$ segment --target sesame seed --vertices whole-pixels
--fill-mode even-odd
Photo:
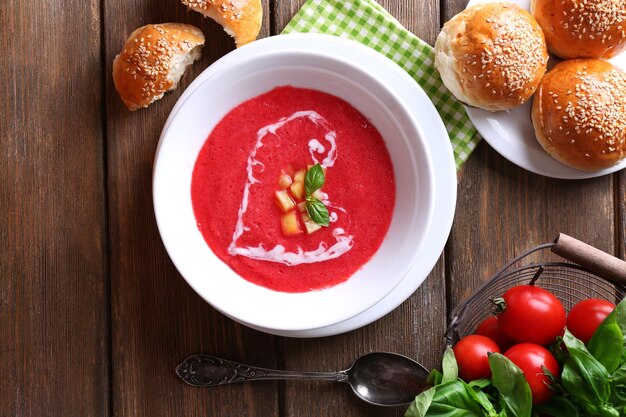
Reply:
[[[522,15],[514,13],[503,11],[507,16],[503,18],[498,18],[497,22],[491,17],[486,19],[495,35],[491,42],[481,41],[484,49],[477,55],[470,53],[463,56],[469,66],[468,70],[473,74],[477,74],[479,78],[502,80],[490,90],[492,95],[521,97],[524,102],[534,90],[528,86],[533,85],[541,67],[545,67],[547,60],[544,43],[539,29],[534,26]],[[486,83],[489,88],[493,83]],[[501,4],[501,10],[506,9]],[[476,65],[476,69],[471,67]]]
[[[615,30],[621,31],[626,20],[626,8],[623,0],[596,0],[592,1],[582,0],[567,0],[561,4],[564,8],[569,10],[569,12],[563,11],[564,16],[570,15],[566,22],[561,22],[562,28],[567,30],[574,38],[594,40],[599,37],[604,44],[611,33],[608,32]]]
[[[563,111],[559,126],[553,126],[571,138],[568,143],[573,144],[577,142],[581,143],[580,147],[583,152],[587,143],[600,143],[603,154],[615,152],[626,153],[625,139],[626,135],[626,120],[623,116],[626,112],[626,73],[616,69],[604,73],[590,72],[586,69],[582,69],[574,78],[574,85],[571,90],[549,91],[547,96],[551,97],[561,94],[574,94],[576,100],[568,101],[564,108],[560,105],[555,106],[556,110]]]
[[[217,7],[221,13],[221,17],[227,20],[234,20],[242,18],[243,12],[239,8],[241,5],[232,1],[218,0],[182,0],[182,3],[188,7],[200,11],[208,11]]]
[[[167,36],[162,26],[166,25],[150,25],[134,39],[134,44],[126,53],[127,56],[126,61],[132,69],[130,73],[136,81],[140,76],[143,84],[141,91],[143,99],[147,101],[153,101],[163,95],[171,86],[172,82],[166,78],[171,68],[172,59],[175,55],[186,52],[192,49],[194,45],[188,41],[176,42],[177,36]],[[152,33],[142,36],[146,31],[153,31]]]

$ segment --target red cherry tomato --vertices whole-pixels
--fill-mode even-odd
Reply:
[[[513,344],[510,339],[506,336],[500,327],[498,319],[494,316],[491,316],[486,319],[482,321],[476,329],[475,334],[484,336],[489,338],[493,340],[499,347],[502,352],[509,348]]]
[[[492,375],[488,359],[488,353],[492,352],[501,353],[498,345],[492,340],[484,336],[478,335],[470,335],[463,338],[455,345],[453,349],[459,369],[459,375],[463,380],[468,381],[484,378],[488,378]]]
[[[585,343],[589,341],[597,328],[602,322],[615,308],[614,304],[605,300],[595,299],[588,299],[578,303],[572,308],[567,317],[567,327],[573,335]]]
[[[533,404],[540,404],[546,401],[552,397],[554,393],[549,386],[550,381],[547,376],[543,373],[543,367],[547,368],[553,375],[558,376],[560,372],[560,368],[556,359],[548,350],[541,346],[530,343],[524,343],[515,345],[505,352],[505,356],[521,369],[529,384],[533,400]]]
[[[539,287],[528,285],[523,285],[510,288],[503,296],[505,307],[504,311],[497,316],[501,330],[513,341],[521,343],[523,342],[534,343],[545,346],[551,344],[564,330],[566,319],[566,313],[562,304],[553,294]]]

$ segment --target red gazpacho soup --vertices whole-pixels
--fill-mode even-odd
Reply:
[[[303,292],[327,288],[345,281],[370,260],[381,245],[389,228],[395,203],[395,185],[392,163],[383,139],[375,127],[349,103],[335,96],[315,90],[284,86],[260,95],[235,107],[213,129],[198,155],[192,175],[191,196],[198,227],[210,249],[238,275],[255,284],[280,292]]]

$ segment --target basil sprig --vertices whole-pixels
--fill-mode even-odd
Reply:
[[[319,163],[317,163],[309,168],[306,173],[305,178],[305,190],[307,195],[311,195],[323,186],[325,181],[325,175],[323,169]]]
[[[610,315],[599,326],[587,346],[566,330],[563,339],[568,352],[563,365],[563,371],[561,377],[563,386],[569,398],[583,410],[587,415],[607,417],[613,417],[623,416],[626,406],[626,360],[624,352],[626,348],[626,301],[622,301]]]
[[[624,360],[624,356],[626,353],[624,348],[626,335],[623,331],[626,327],[626,303],[623,302],[618,304],[613,311],[597,328],[588,344],[589,352],[605,366],[608,372],[614,372]]]
[[[329,226],[329,213],[327,207],[319,200],[311,196],[307,196],[305,206],[308,214],[310,218],[318,224],[325,226]]]
[[[616,417],[626,415],[626,301],[622,301],[615,309],[598,327],[587,346],[566,329],[562,341],[567,349],[559,356],[563,370],[561,374],[562,395],[556,395],[548,403],[535,408],[539,412],[545,412],[556,417],[574,417],[581,416]],[[562,342],[557,341],[556,347]],[[557,347],[556,351],[563,351]]]
[[[440,385],[444,383],[454,381],[458,379],[458,365],[453,351],[451,347],[447,347],[444,353],[442,361],[442,373],[437,370],[432,370],[427,379],[427,383],[433,386]]]
[[[443,372],[433,371],[429,377],[429,382],[435,386],[418,395],[405,413],[405,417],[531,417],[532,401],[530,390],[522,371],[507,358],[499,354],[490,354],[489,361],[493,376],[491,382],[486,379],[478,380],[467,383],[457,378],[458,366],[452,349],[448,348],[444,354],[442,365]]]
[[[325,174],[319,162],[308,169],[305,176],[305,185],[306,199],[305,206],[308,216],[316,223],[323,226],[328,226],[330,222],[329,212],[324,203],[311,195],[323,186],[325,181]]]
[[[497,353],[489,354],[489,362],[492,373],[492,384],[500,392],[500,404],[507,416],[530,417],[532,410],[532,395],[529,386],[523,373],[520,368],[503,355]]]
[[[443,383],[453,381],[458,379],[458,365],[452,348],[448,347],[445,352],[443,357],[442,364],[442,372],[443,370],[442,381]]]

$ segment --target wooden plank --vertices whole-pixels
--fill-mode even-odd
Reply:
[[[316,370],[335,370],[347,368],[356,357],[369,351],[394,351],[415,358],[430,368],[438,365],[443,346],[442,336],[445,328],[445,284],[443,262],[440,261],[424,284],[402,305],[386,317],[364,328],[342,335],[318,339],[281,339],[283,359],[283,366],[287,369]],[[347,386],[340,387],[327,383],[288,383],[284,384],[284,416],[403,416],[405,407],[383,408],[368,405],[357,399]],[[410,30],[432,43],[438,31],[438,1],[409,2],[388,0],[381,2],[398,20]],[[274,32],[280,32],[304,1],[276,2]]]
[[[170,110],[186,86],[213,61],[234,49],[234,43],[217,24],[194,12],[190,12],[178,1],[105,0],[106,43],[108,187],[110,202],[112,338],[113,374],[113,413],[117,416],[233,416],[238,415],[270,417],[278,415],[277,385],[273,383],[231,385],[213,389],[196,389],[185,385],[175,377],[173,370],[177,363],[189,354],[204,352],[268,367],[276,366],[274,338],[245,328],[218,313],[193,292],[173,267],[160,241],[153,213],[151,193],[152,162],[161,129]],[[146,109],[131,113],[124,107],[116,93],[110,76],[112,60],[132,30],[144,24],[157,22],[176,22],[191,23],[203,30],[207,40],[202,57],[183,78],[177,90]],[[262,37],[268,33],[268,15],[266,11]]]
[[[104,193],[100,27],[99,1],[67,2],[62,7],[45,1],[26,2],[6,0],[0,8],[0,97],[0,213],[0,393],[0,414],[4,416],[108,416],[108,375],[106,281],[105,197]]]
[[[448,244],[449,264],[449,295],[450,307],[454,307],[512,258],[537,245],[553,241],[559,232],[563,232],[611,253],[615,250],[615,218],[612,175],[590,180],[568,181],[551,179],[530,173],[514,165],[495,152],[488,144],[482,142],[461,171],[455,224]],[[465,7],[466,0],[447,0],[442,8],[446,21]],[[559,258],[544,252],[529,259],[538,261]]]
[[[537,245],[553,241],[559,232],[564,232],[610,253],[615,251],[613,183],[611,176],[582,181],[568,181],[543,178],[515,166],[499,155],[485,143],[479,146],[462,171],[456,219],[449,244],[449,285],[450,305],[454,307],[514,257]],[[548,252],[543,251],[527,259],[524,263],[561,259]]]
[[[469,295],[472,291],[489,278],[508,261],[535,246],[553,241],[559,232],[564,232],[608,252],[613,253],[615,248],[614,232],[613,183],[611,176],[582,181],[569,181],[550,179],[535,175],[515,166],[499,155],[485,143],[481,143],[462,171],[456,218],[449,244],[450,264],[450,293],[453,306]],[[544,251],[539,255],[529,258],[529,262],[554,259],[559,259]]]
[[[623,170],[619,173],[615,174],[617,187],[616,188],[616,208],[618,216],[616,222],[616,238],[618,243],[615,255],[622,259],[626,259],[626,171]]]

